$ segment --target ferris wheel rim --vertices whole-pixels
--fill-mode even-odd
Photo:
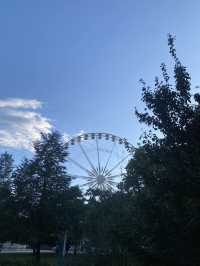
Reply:
[[[122,163],[123,162],[134,153],[135,149],[133,145],[125,139],[111,133],[101,132],[89,132],[87,133],[83,133],[72,137],[66,141],[67,149],[73,148],[70,146],[78,146],[84,156],[86,160],[89,165],[87,167],[79,161],[74,159],[70,156],[68,156],[68,161],[70,161],[85,173],[80,175],[70,173],[69,176],[73,179],[80,178],[85,180],[85,184],[81,185],[81,187],[88,186],[89,189],[112,190],[114,186],[116,187],[117,182],[113,181],[118,177],[124,176],[124,173],[121,172],[114,175],[114,171],[119,168]],[[106,159],[106,164],[102,165],[99,158],[99,151],[100,153],[99,144],[99,140],[104,140],[113,142],[112,148],[109,153],[109,155]],[[110,163],[110,159],[113,155],[113,151],[118,145],[122,145],[126,149],[127,153],[126,156],[119,160],[117,162],[112,168],[108,164]],[[91,140],[96,142],[97,164],[93,163],[90,157],[87,153],[87,148],[85,151],[85,145],[81,145],[86,143]]]
[[[124,144],[125,147],[130,154],[131,154],[135,151],[135,147],[125,138],[120,137],[117,135],[111,133],[103,132],[85,132],[87,133],[82,133],[79,135],[74,136],[70,138],[70,139],[66,141],[66,143],[69,147],[69,145],[74,145],[79,143],[83,141],[90,140],[95,140],[97,136],[99,140],[104,138],[106,140],[110,140],[114,142],[117,141],[120,143],[118,144]],[[101,138],[98,137],[101,136]],[[87,139],[85,138],[88,137]]]

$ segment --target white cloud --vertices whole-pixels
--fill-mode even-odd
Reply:
[[[0,100],[0,108],[17,108],[28,109],[26,108],[35,109],[39,108],[43,105],[42,104],[40,101],[33,99],[26,99],[14,98],[10,98],[12,99]]]
[[[9,147],[18,149],[22,149],[33,150],[32,142],[40,138],[40,132],[47,133],[51,131],[52,127],[50,120],[43,116],[36,110],[42,106],[42,103],[36,100],[28,99],[27,100],[23,99],[10,99],[6,100],[0,100],[0,146]]]

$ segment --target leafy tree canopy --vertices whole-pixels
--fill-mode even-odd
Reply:
[[[30,243],[39,247],[41,243],[54,243],[58,235],[61,232],[68,230],[70,231],[74,224],[79,222],[77,212],[82,201],[82,196],[80,190],[76,187],[70,187],[70,179],[67,174],[67,170],[65,164],[67,153],[67,147],[63,142],[61,136],[57,131],[50,134],[42,134],[41,139],[34,144],[35,152],[33,159],[29,160],[25,159],[22,163],[16,170],[14,174],[14,181],[16,204],[18,209],[19,223],[19,228],[20,232],[24,228],[23,234],[19,235],[25,240],[29,239]]]
[[[172,83],[164,64],[160,65],[163,78],[162,82],[156,77],[154,89],[149,87],[142,81],[143,86],[142,93],[142,99],[146,106],[144,113],[136,110],[136,114],[140,122],[152,127],[155,131],[148,132],[144,137],[142,143],[135,153],[134,157],[129,163],[127,167],[127,176],[125,180],[125,186],[127,190],[131,195],[135,208],[135,214],[136,218],[132,225],[136,230],[140,238],[138,246],[143,249],[144,253],[155,258],[160,261],[160,265],[192,265],[199,260],[199,247],[198,243],[200,228],[199,220],[200,216],[198,211],[200,206],[199,194],[200,188],[200,114],[200,95],[195,93],[194,98],[191,93],[191,79],[189,74],[177,56],[174,44],[174,38],[169,34],[168,41],[171,56],[174,60],[174,82]],[[160,131],[163,135],[156,134],[156,130]]]

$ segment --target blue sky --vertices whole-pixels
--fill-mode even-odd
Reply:
[[[63,133],[65,132],[72,135],[82,130],[92,132],[100,131],[113,133],[126,138],[135,146],[142,131],[143,126],[139,124],[134,116],[133,110],[135,106],[142,109],[142,104],[140,100],[141,90],[139,79],[144,78],[150,85],[154,82],[154,77],[160,73],[159,67],[162,61],[170,65],[171,60],[168,54],[167,37],[168,32],[176,35],[176,44],[179,56],[192,75],[192,86],[199,85],[200,79],[199,75],[200,63],[200,26],[199,17],[200,1],[172,0],[161,1],[157,0],[100,0],[33,0],[0,1],[0,32],[1,36],[0,49],[0,84],[1,90],[0,115],[5,117],[6,122],[0,125],[0,135],[1,151],[6,149],[13,151],[18,158],[26,155],[27,143],[23,144],[25,138],[34,139],[40,129],[50,130],[51,125]],[[21,106],[11,107],[9,101],[16,98],[21,99]],[[21,144],[13,144],[19,129],[18,137]],[[23,104],[27,100],[37,102],[37,107],[30,101],[28,106]],[[12,140],[10,146],[5,144]],[[6,137],[10,137],[7,142]]]

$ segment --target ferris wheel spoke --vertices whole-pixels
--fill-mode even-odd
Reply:
[[[88,156],[86,152],[80,142],[79,145],[79,146],[86,159],[95,173],[98,175],[98,173],[95,168]]]
[[[114,175],[110,175],[113,174],[110,172],[112,171],[108,169],[105,173],[104,175],[107,179],[111,179],[111,180],[118,177],[121,177],[123,175],[121,173]]]
[[[104,184],[101,184],[98,186],[101,191],[105,190],[104,189]]]
[[[98,164],[98,174],[100,174],[101,168],[100,164],[100,160],[99,149],[98,140],[96,137],[96,146],[97,150]]]
[[[108,181],[108,184],[113,185],[117,185],[119,183],[112,181]]]
[[[107,189],[107,187],[108,183],[104,183],[103,185],[103,189]]]
[[[102,191],[106,190],[106,184],[102,184]]]
[[[91,189],[95,189],[93,188],[98,187],[98,185],[95,181],[95,184],[91,185],[90,188]]]
[[[106,175],[107,175],[111,174],[113,170],[114,170],[123,162],[129,157],[129,154],[127,155],[122,159],[116,163],[114,167],[107,172]]]
[[[90,180],[95,178],[90,176],[85,176],[79,175],[69,174],[69,176],[73,179],[83,179]]]
[[[96,182],[94,181],[90,181],[86,183],[85,182],[82,186],[81,184],[82,187],[90,185],[88,186],[90,186],[94,184]]]
[[[110,178],[111,180],[117,178],[118,177],[122,177],[123,174],[116,174],[118,175],[107,176],[105,177],[109,180]]]
[[[107,183],[106,186],[108,190],[112,191],[113,190],[113,186]]]
[[[113,153],[113,151],[116,146],[116,142],[114,143],[113,144],[113,145],[108,157],[108,158],[102,172],[102,176],[104,174],[108,165]]]
[[[70,143],[71,143],[70,147],[75,144],[77,150],[75,150],[72,156],[69,160],[71,166],[71,170],[69,176],[74,180],[80,180],[80,186],[84,191],[89,189],[94,190],[98,189],[101,191],[109,190],[107,191],[114,191],[117,189],[117,185],[120,181],[120,178],[124,176],[124,167],[126,160],[130,154],[126,156],[118,152],[118,144],[129,144],[126,140],[110,134],[104,133],[88,133],[83,135],[79,138],[73,138]],[[105,144],[99,140],[103,138],[104,139],[113,141],[108,148],[100,147]],[[89,148],[91,143],[92,140],[92,149]],[[87,144],[83,144],[82,140],[84,140]],[[92,151],[95,153],[93,157]],[[75,157],[75,155],[79,155],[79,157]],[[116,153],[119,156],[115,157]],[[76,183],[79,181],[75,181]],[[89,140],[89,142],[86,141]],[[131,145],[128,146],[131,147]],[[71,157],[71,151],[70,154]]]
[[[84,171],[88,174],[92,176],[94,175],[92,172],[80,164],[80,163],[69,157],[68,160],[70,161]]]

